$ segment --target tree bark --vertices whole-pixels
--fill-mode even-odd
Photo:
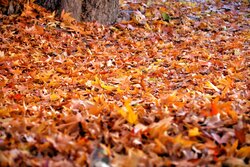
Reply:
[[[66,10],[64,11],[68,12],[72,14],[70,15],[78,21],[81,21],[82,4],[82,0],[62,0],[61,3],[59,11],[61,14],[62,10]]]
[[[35,0],[35,3],[40,5],[44,7],[48,10],[53,11],[58,10],[60,7],[61,0]]]
[[[35,3],[44,7],[48,10],[52,11],[56,11],[58,15],[59,14],[64,10],[66,11],[64,12],[70,12],[72,17],[73,17],[78,21],[96,21],[103,24],[110,24],[115,23],[118,16],[119,4],[119,0],[35,0]],[[0,0],[0,13],[6,14],[11,15],[9,14],[14,14],[21,13],[23,9],[24,4],[28,2],[28,0]]]
[[[97,21],[104,24],[111,24],[115,22],[117,18],[118,14],[119,4],[119,0],[82,0],[82,20],[87,21]]]
[[[7,15],[16,14],[20,14],[22,12],[24,5],[25,0],[0,0],[0,13],[7,14]]]
[[[118,14],[119,4],[119,0],[36,0],[35,2],[49,10],[54,11],[58,11],[58,13],[61,13],[63,9],[66,12],[70,12],[72,16],[73,17],[78,21],[95,21],[99,22],[103,24],[111,24],[115,22],[117,18]]]

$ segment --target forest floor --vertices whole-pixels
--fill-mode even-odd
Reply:
[[[14,15],[10,16],[0,15],[0,166],[59,166],[100,166],[104,167],[111,166],[138,167],[149,166],[250,166],[250,104],[249,61],[250,29],[249,0],[239,1],[172,1],[160,2],[160,0],[134,3],[122,1],[120,21],[114,25],[106,26],[95,23],[76,23],[66,12],[58,18],[37,5],[29,4],[20,16]]]

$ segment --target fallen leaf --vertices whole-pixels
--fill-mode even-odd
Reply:
[[[198,128],[196,127],[192,129],[189,129],[188,133],[190,137],[200,136],[199,135],[201,134]]]

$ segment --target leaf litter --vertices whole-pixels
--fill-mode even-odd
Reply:
[[[120,7],[125,17],[119,16],[120,21],[114,25],[106,26],[95,23],[76,23],[68,13],[63,13],[59,19],[53,14],[34,4],[26,4],[24,10],[20,16],[15,15],[7,16],[0,14],[1,37],[0,60],[0,166],[132,166],[202,166],[206,165],[217,166],[248,166],[250,157],[249,92],[249,1],[157,1],[121,1]]]

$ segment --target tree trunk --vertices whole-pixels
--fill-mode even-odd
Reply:
[[[115,22],[117,18],[118,14],[119,4],[119,0],[36,0],[35,2],[49,10],[53,11],[57,10],[59,14],[60,13],[64,10],[71,13],[72,17],[73,17],[78,21],[95,21],[99,22],[103,24],[111,24]]]
[[[62,0],[61,3],[61,8],[59,10],[61,13],[63,9],[64,10],[67,12],[70,12],[72,17],[76,19],[77,21],[81,21],[82,4],[82,0]]]
[[[24,5],[27,0],[0,0],[0,13],[7,14],[7,15],[16,14],[20,14],[22,12]]]
[[[119,0],[82,0],[82,20],[87,21],[97,21],[104,24],[110,24],[115,22],[117,18],[118,14],[119,4]]]
[[[67,12],[70,12],[72,17],[73,17],[78,21],[96,21],[103,24],[111,24],[115,22],[118,16],[119,4],[119,0],[35,0],[35,4],[36,3],[42,6],[51,11],[56,11],[59,15],[64,9],[66,13]],[[21,10],[22,12],[24,4],[29,1],[27,0],[0,0],[0,13],[7,14],[9,15],[15,13],[21,13]]]

